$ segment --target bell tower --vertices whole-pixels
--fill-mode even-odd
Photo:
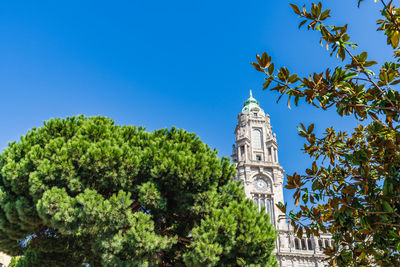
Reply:
[[[250,96],[244,103],[241,113],[238,116],[238,122],[235,129],[236,142],[233,146],[232,158],[236,166],[238,171],[235,178],[242,181],[244,185],[247,197],[253,200],[256,205],[258,205],[260,211],[263,210],[269,214],[272,222],[277,229],[288,229],[285,220],[279,220],[279,216],[283,213],[274,205],[280,202],[284,203],[283,194],[283,186],[284,172],[278,161],[278,145],[276,140],[276,136],[272,131],[269,115],[264,112],[259,103],[252,95],[250,90]]]

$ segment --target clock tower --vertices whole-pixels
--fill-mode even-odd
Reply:
[[[250,96],[245,102],[241,112],[238,116],[238,122],[235,129],[236,142],[233,146],[232,159],[235,164],[237,169],[237,173],[234,179],[239,180],[243,183],[246,194],[248,198],[253,200],[260,212],[267,212],[270,216],[271,222],[278,231],[275,252],[278,262],[281,267],[319,267],[326,266],[324,260],[326,257],[323,253],[323,247],[327,248],[331,246],[331,237],[326,234],[321,234],[319,238],[312,236],[308,237],[304,235],[301,239],[297,237],[284,219],[279,220],[282,213],[275,205],[280,202],[284,203],[283,190],[284,171],[279,163],[278,156],[278,147],[276,136],[272,131],[269,115],[264,112],[259,103],[252,95],[250,90]]]
[[[283,201],[283,186],[284,172],[278,161],[278,145],[276,140],[276,136],[272,131],[269,115],[264,112],[259,103],[252,95],[250,90],[250,96],[245,102],[241,112],[238,116],[238,122],[235,129],[236,143],[233,147],[233,151],[232,158],[237,167],[238,172],[235,178],[242,181],[245,187],[245,191],[248,198],[252,199],[259,208],[270,215],[271,221],[278,230],[287,227],[284,220],[279,220],[280,211],[275,204]]]

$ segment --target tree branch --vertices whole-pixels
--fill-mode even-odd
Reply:
[[[394,17],[392,12],[390,11],[389,13],[388,7],[384,1],[382,0],[380,0],[383,5],[385,9],[389,14],[391,18],[392,19],[395,26],[398,32],[399,31],[400,33],[400,26],[397,22],[396,18]]]

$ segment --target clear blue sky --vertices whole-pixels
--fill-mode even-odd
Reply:
[[[0,9],[0,149],[4,149],[9,141],[17,140],[31,128],[41,126],[43,121],[56,117],[63,117],[80,114],[109,116],[119,124],[144,125],[150,130],[167,127],[176,126],[198,134],[204,142],[217,149],[221,155],[229,156],[234,138],[233,133],[238,114],[251,88],[255,97],[269,115],[280,145],[279,152],[280,163],[288,173],[304,169],[310,162],[301,151],[302,139],[297,136],[296,126],[301,122],[308,123],[316,121],[316,129],[320,131],[330,125],[349,130],[354,122],[350,119],[340,119],[332,112],[322,112],[303,104],[298,108],[288,109],[284,101],[276,105],[277,94],[261,91],[263,76],[254,70],[250,63],[255,60],[255,54],[267,51],[278,65],[283,65],[302,74],[323,70],[340,62],[335,58],[329,58],[329,53],[319,45],[319,36],[315,33],[296,29],[299,21],[286,0],[216,1],[71,1],[4,1]],[[356,0],[323,1],[325,5],[333,9],[334,23],[342,24],[349,23],[349,31],[362,50],[368,50],[371,58],[381,61],[390,56],[390,50],[385,48],[386,42],[382,34],[375,31],[379,5],[369,0],[360,9],[356,8]],[[292,194],[285,193],[286,200]]]

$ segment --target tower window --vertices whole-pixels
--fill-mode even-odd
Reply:
[[[273,202],[268,195],[264,194],[256,194],[253,196],[253,200],[259,211],[265,210],[263,211],[267,213],[268,213],[270,218],[271,223],[275,225],[274,220]]]
[[[274,223],[273,212],[272,200],[271,199],[267,199],[266,204],[266,210],[270,217],[271,224],[272,223]]]
[[[256,159],[257,161],[261,161],[262,159],[261,155],[256,155]]]
[[[258,198],[254,198],[254,204],[258,207],[259,206],[258,203]]]
[[[262,148],[262,133],[261,129],[253,129],[251,135],[253,148],[260,149]]]
[[[253,113],[254,117],[257,117],[257,113]]]
[[[265,201],[266,200],[262,199],[260,201],[260,207],[261,209],[265,207]]]
[[[269,199],[268,198],[266,203],[267,207],[267,213],[270,214],[271,219],[272,217],[272,209],[271,200]]]

